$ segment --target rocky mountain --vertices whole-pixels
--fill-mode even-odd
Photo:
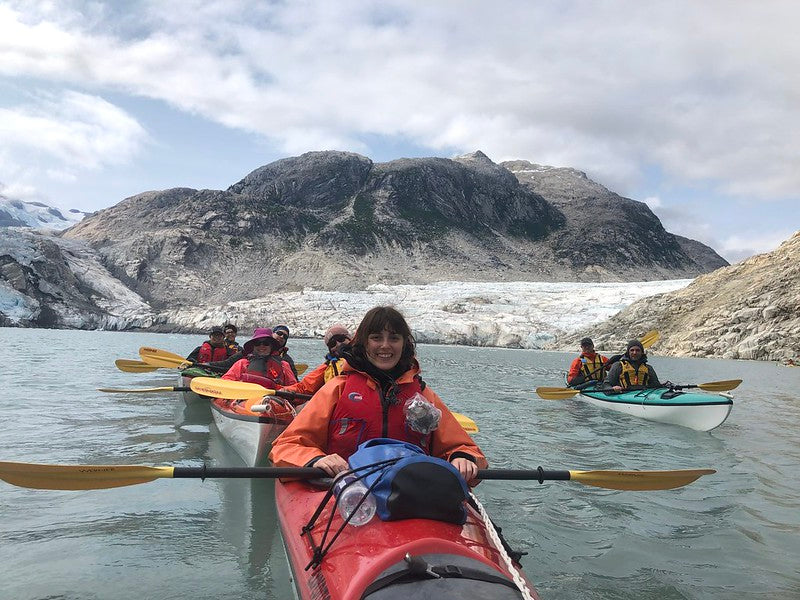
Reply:
[[[617,273],[621,265],[637,270],[646,279],[689,277],[725,266],[727,262],[714,251],[700,242],[666,232],[660,221],[644,203],[622,197],[588,178],[585,173],[571,168],[559,168],[534,164],[527,161],[509,161],[500,164],[510,171],[527,187],[544,198],[565,216],[565,226],[552,239],[555,255],[570,263],[575,270],[583,269],[601,274]]]
[[[260,167],[224,191],[180,188],[142,193],[90,216],[64,233],[67,239],[84,240],[100,252],[109,271],[157,308],[216,303],[254,298],[272,292],[304,289],[363,289],[372,284],[424,283],[440,280],[481,281],[610,281],[693,277],[725,262],[710,249],[667,233],[645,204],[620,197],[577,174],[560,188],[525,173],[531,163],[496,164],[480,152],[452,159],[434,158],[402,159],[379,164],[357,154],[341,152],[313,152]]]
[[[79,222],[87,213],[74,209],[66,212],[39,202],[25,202],[0,195],[0,227],[20,227],[43,228],[62,230]]]
[[[98,254],[86,244],[76,241],[66,240],[39,232],[20,228],[4,228],[0,237],[0,326],[22,326],[35,327],[125,329],[133,327],[147,327],[154,324],[154,316],[146,302],[109,274],[100,264]]]
[[[774,251],[752,257],[742,262],[696,278],[690,285],[677,291],[652,296],[634,303],[607,321],[587,332],[594,339],[597,346],[615,352],[624,347],[624,338],[638,336],[651,329],[659,330],[661,337],[653,347],[654,352],[663,355],[771,360],[797,359],[800,354],[800,230]],[[559,342],[560,347],[577,348],[577,338]]]

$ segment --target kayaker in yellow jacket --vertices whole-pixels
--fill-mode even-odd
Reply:
[[[346,328],[341,324],[332,325],[326,332],[322,340],[328,348],[328,352],[325,357],[325,361],[313,370],[305,375],[302,380],[295,384],[282,388],[287,391],[303,394],[314,394],[330,379],[341,374],[347,364],[346,360],[340,357],[339,353],[351,340],[351,336]]]
[[[625,390],[631,390],[662,387],[654,369],[647,362],[647,357],[642,343],[638,340],[630,340],[627,344],[626,353],[616,362],[612,364],[604,381],[602,387],[618,392]]]
[[[411,331],[402,315],[395,308],[378,306],[368,311],[358,327],[350,348],[342,353],[348,364],[343,375],[332,378],[315,394],[285,431],[273,444],[270,458],[276,466],[315,466],[334,476],[349,469],[347,459],[363,441],[379,438],[391,438],[415,444],[428,454],[450,462],[467,482],[474,481],[479,468],[487,468],[485,456],[441,400],[420,378]]]
[[[608,361],[608,358],[595,352],[593,341],[588,336],[580,340],[581,354],[572,361],[567,378],[567,384],[570,386],[577,386],[587,382],[593,381],[600,382],[605,378],[606,373],[605,366]]]

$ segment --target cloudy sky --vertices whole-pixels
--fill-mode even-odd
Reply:
[[[706,242],[731,261],[772,248],[800,228],[800,16],[800,3],[791,1],[596,1],[344,0],[292,1],[202,0],[90,2],[0,0],[0,193],[8,197],[41,201],[63,208],[97,210],[141,191],[177,187],[224,189],[261,164],[312,150],[333,149],[355,151],[380,162],[406,156],[452,156],[480,149],[495,161],[524,159],[541,164],[575,167],[619,194],[648,203],[670,231]]]

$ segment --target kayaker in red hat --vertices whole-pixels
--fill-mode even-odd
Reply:
[[[627,351],[620,359],[611,366],[603,383],[603,388],[610,388],[617,392],[628,390],[662,387],[654,369],[647,363],[647,357],[642,343],[638,340],[630,340],[627,344]]]
[[[606,373],[605,368],[608,358],[595,352],[593,341],[588,336],[580,340],[581,354],[572,361],[567,378],[567,385],[574,386],[580,385],[589,381],[594,381],[601,382],[605,377]]]
[[[270,389],[276,389],[286,385],[295,384],[297,380],[288,364],[281,359],[277,342],[272,334],[272,330],[268,328],[256,328],[251,339],[246,342],[243,347],[243,358],[237,361],[221,378],[229,380],[242,381],[259,384]]]
[[[335,324],[328,329],[324,335],[323,340],[328,349],[324,362],[307,374],[296,384],[283,388],[286,391],[304,394],[314,394],[330,379],[341,374],[347,364],[346,360],[340,357],[339,353],[351,340],[351,336],[346,328],[340,324]]]
[[[420,378],[413,337],[406,321],[398,311],[392,307],[380,306],[370,310],[359,325],[350,347],[339,353],[348,362],[343,374],[332,378],[316,393],[285,431],[273,444],[270,458],[276,466],[316,466],[332,476],[349,469],[347,459],[363,441],[379,438],[391,438],[415,444],[429,455],[449,461],[469,483],[475,479],[478,469],[488,467],[483,454],[442,401]]]

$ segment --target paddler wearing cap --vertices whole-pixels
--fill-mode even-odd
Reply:
[[[341,374],[347,364],[346,360],[340,356],[339,352],[348,345],[352,337],[346,327],[340,324],[336,324],[327,329],[323,337],[323,341],[327,347],[328,351],[325,356],[324,362],[304,376],[302,380],[295,384],[284,388],[284,390],[303,394],[315,394],[329,380]],[[298,400],[299,403],[305,400]]]
[[[238,351],[231,348],[230,350],[225,340],[223,327],[215,326],[209,330],[209,339],[196,348],[188,355],[187,359],[193,361],[201,363],[207,363],[213,361],[222,361],[228,358]]]
[[[659,381],[655,371],[647,362],[647,357],[642,343],[638,340],[630,340],[627,344],[626,353],[616,362],[610,368],[602,385],[606,389],[612,389],[617,392],[640,389],[661,387],[662,385]]]
[[[293,359],[288,353],[288,348],[287,343],[290,336],[290,332],[288,326],[284,325],[278,325],[272,328],[273,336],[277,342],[278,352],[282,360],[288,363],[294,375],[296,380],[300,379],[298,372]]]
[[[290,367],[280,356],[278,343],[273,336],[273,331],[268,328],[256,328],[253,333],[252,338],[243,344],[243,357],[235,363],[222,377],[223,379],[256,383],[270,389],[278,389],[283,386],[294,384],[297,380]]]
[[[584,337],[580,342],[581,354],[572,361],[567,378],[567,384],[570,386],[577,386],[590,381],[602,382],[606,374],[605,366],[608,361],[608,358],[595,352],[593,341],[588,337]]]

